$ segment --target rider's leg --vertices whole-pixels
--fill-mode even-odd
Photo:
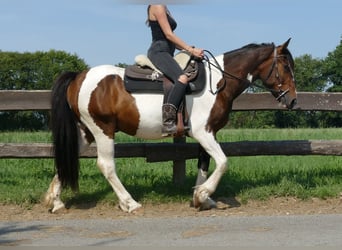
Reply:
[[[163,122],[162,133],[168,135],[175,134],[177,131],[176,121],[177,119],[177,111],[185,94],[188,81],[188,77],[184,73],[180,66],[174,59],[170,52],[165,51],[161,48],[156,45],[156,47],[152,47],[148,52],[148,56],[154,65],[168,78],[172,81],[173,85],[167,100],[162,108],[162,118]]]
[[[188,77],[184,74],[182,74],[175,83],[172,89],[171,90],[166,103],[164,104],[162,109],[163,123],[162,133],[165,134],[175,134],[177,131],[177,111],[185,95],[186,90],[188,81]]]

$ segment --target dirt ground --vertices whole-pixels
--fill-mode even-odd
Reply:
[[[295,198],[274,198],[267,201],[250,201],[246,204],[242,204],[237,200],[233,198],[226,199],[226,198],[219,199],[218,204],[218,208],[206,211],[198,211],[197,209],[190,207],[189,203],[181,203],[177,204],[173,203],[167,204],[144,204],[140,210],[132,214],[128,214],[122,211],[116,206],[111,206],[107,204],[86,204],[79,206],[72,206],[56,214],[52,214],[48,212],[48,208],[41,204],[38,204],[31,207],[23,207],[16,205],[0,205],[0,221],[20,221],[43,220],[82,219],[114,219],[160,217],[179,217],[192,216],[196,217],[203,216],[246,216],[269,215],[284,215],[307,214],[342,214],[342,194],[340,198],[328,199],[323,200],[315,198],[305,201],[299,200]]]

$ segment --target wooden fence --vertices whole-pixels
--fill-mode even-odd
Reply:
[[[248,141],[221,143],[222,148],[227,156],[244,156],[267,155],[342,155],[342,140],[291,140],[289,141]],[[185,176],[185,160],[197,158],[200,146],[196,143],[186,143],[184,139],[175,139],[174,143],[123,143],[115,145],[115,158],[136,157],[143,157],[149,162],[173,161],[174,179],[174,183],[183,183]],[[0,111],[31,110],[50,110],[50,91],[10,91],[2,90],[0,93]],[[298,94],[298,103],[295,110],[306,111],[342,111],[342,93],[324,93],[304,92]],[[0,143],[0,158],[52,158],[52,145],[44,143],[29,143],[25,144],[13,143]],[[235,100],[233,107],[233,111],[268,110],[284,110],[269,93],[244,93]],[[93,144],[87,151],[82,154],[82,157],[96,157],[96,149]]]

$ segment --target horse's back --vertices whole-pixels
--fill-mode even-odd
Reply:
[[[107,75],[119,75],[123,80],[125,69],[123,68],[112,65],[98,65],[100,66],[96,66],[89,69],[88,73],[88,77],[93,77],[98,78],[96,77],[102,78],[106,76]]]

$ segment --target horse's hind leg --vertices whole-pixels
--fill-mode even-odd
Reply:
[[[47,206],[51,208],[50,211],[53,213],[65,207],[64,203],[62,201],[60,196],[62,191],[62,186],[57,174],[55,174],[44,197],[44,202]],[[86,150],[90,144],[94,139],[89,130],[84,127],[84,126],[79,124],[79,147],[80,152],[82,152]]]
[[[54,213],[58,210],[59,210],[66,207],[65,206],[60,197],[61,191],[62,191],[61,182],[60,182],[57,174],[55,174],[55,175],[49,186],[49,187],[45,195],[44,200],[45,205],[51,208],[49,211],[53,213]]]
[[[94,136],[97,144],[97,149],[98,155],[97,164],[99,168],[108,181],[111,185],[119,200],[119,205],[122,210],[126,212],[131,212],[141,207],[141,204],[137,203],[130,195],[122,184],[118,177],[116,173],[114,158],[114,140],[108,137],[102,133],[101,135]]]

